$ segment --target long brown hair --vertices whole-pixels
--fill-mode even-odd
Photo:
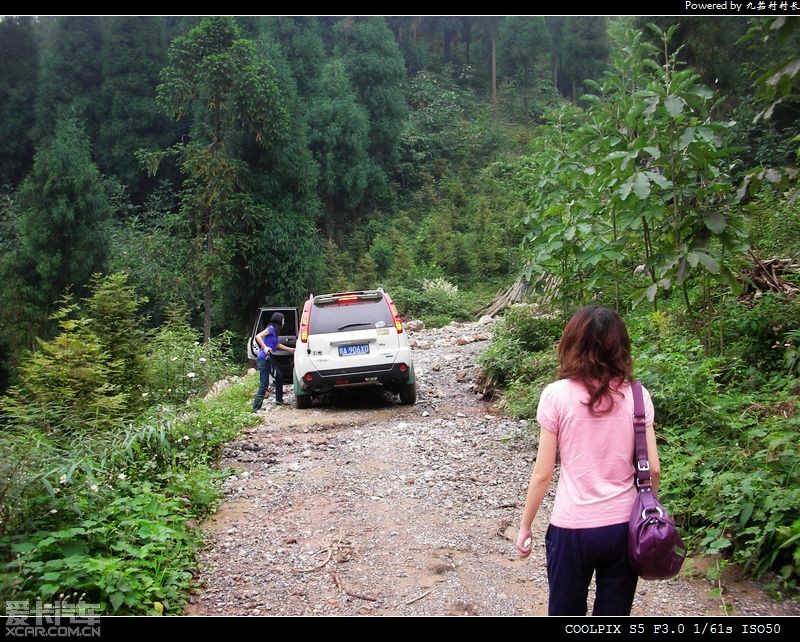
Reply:
[[[560,365],[559,376],[580,381],[586,388],[590,396],[587,404],[594,415],[610,411],[614,406],[613,393],[617,391],[610,385],[616,380],[618,385],[623,382],[632,380],[631,344],[627,330],[621,317],[613,310],[603,307],[592,305],[583,308],[576,312],[565,327],[558,349]]]

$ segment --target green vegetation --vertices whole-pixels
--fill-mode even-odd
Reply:
[[[62,331],[23,361],[18,382],[2,400],[0,511],[0,596],[4,599],[29,599],[76,591],[107,613],[179,613],[192,579],[193,556],[201,540],[197,522],[213,511],[219,500],[219,485],[227,473],[214,467],[222,445],[254,420],[243,399],[252,391],[237,383],[205,402],[196,399],[232,368],[224,341],[212,340],[207,348],[200,343],[198,334],[176,319],[147,338],[136,317],[137,306],[122,275],[94,280],[91,296],[81,306],[67,299],[55,315]],[[135,341],[145,338],[146,352]]]
[[[716,553],[745,564],[752,573],[778,572],[783,591],[800,576],[800,487],[794,442],[800,394],[800,305],[797,301],[800,222],[798,190],[799,19],[654,18],[552,17],[66,17],[0,19],[0,125],[5,143],[0,155],[0,481],[1,593],[24,598],[68,587],[105,604],[108,612],[178,612],[197,541],[194,521],[213,508],[220,474],[211,467],[221,443],[249,421],[237,386],[208,402],[197,401],[212,383],[242,363],[241,340],[258,305],[298,305],[311,293],[386,286],[402,312],[436,326],[472,317],[521,274],[530,282],[536,307],[509,309],[481,363],[511,414],[533,419],[541,389],[555,374],[554,344],[574,306],[592,302],[616,307],[630,321],[638,373],[654,396],[665,471],[664,493],[695,551]]]
[[[614,28],[615,57],[584,99],[585,109],[561,108],[543,128],[537,151],[514,161],[525,185],[528,271],[534,284],[558,286],[548,313],[529,307],[509,310],[481,361],[490,382],[505,387],[502,403],[516,417],[534,418],[541,388],[555,378],[555,344],[565,320],[579,304],[598,303],[618,308],[627,318],[634,347],[635,372],[653,394],[663,471],[662,498],[670,506],[694,552],[725,555],[758,577],[771,570],[777,574],[776,593],[797,587],[800,570],[800,476],[795,439],[800,405],[797,340],[800,335],[800,303],[795,297],[800,274],[790,270],[761,281],[759,257],[797,258],[796,236],[786,232],[799,224],[796,191],[787,179],[792,169],[754,170],[737,186],[731,170],[737,167],[736,150],[725,144],[737,123],[715,120],[722,101],[693,71],[683,67],[673,42],[677,29],[650,27],[647,32]]]

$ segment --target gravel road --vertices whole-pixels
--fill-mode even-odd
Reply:
[[[186,614],[269,615],[545,615],[548,605],[543,539],[554,494],[552,488],[534,524],[534,549],[528,561],[518,560],[513,542],[536,449],[536,430],[528,431],[526,422],[506,418],[498,408],[475,392],[476,357],[487,345],[494,325],[473,323],[411,333],[418,384],[418,403],[413,407],[401,406],[396,398],[376,391],[318,398],[310,411],[267,405],[260,423],[226,448],[222,463],[238,471],[224,483],[225,501],[216,515],[203,526],[208,537],[197,578],[200,588],[190,599]],[[707,579],[708,559],[689,559],[682,574],[672,581],[640,582],[633,608],[633,615],[778,615],[800,615],[800,602],[777,602],[730,566],[723,571],[721,596],[717,594],[718,584]],[[294,402],[287,386],[286,402]]]

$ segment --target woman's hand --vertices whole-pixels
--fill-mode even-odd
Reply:
[[[524,559],[528,557],[531,551],[531,545],[532,535],[530,527],[521,527],[518,536],[516,543],[516,547],[519,557]]]

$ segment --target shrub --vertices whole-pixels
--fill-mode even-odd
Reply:
[[[454,320],[463,320],[469,318],[470,314],[460,294],[455,287],[445,281],[448,287],[437,287],[442,284],[437,281],[431,281],[427,289],[418,290],[400,286],[392,289],[391,293],[401,315],[422,319],[430,327],[439,327],[447,324]]]
[[[564,318],[558,315],[545,314],[530,306],[517,305],[510,307],[506,312],[502,323],[497,333],[513,335],[518,339],[522,348],[528,352],[536,352],[550,348],[557,342],[561,335],[566,322]]]
[[[178,318],[172,317],[166,324],[157,330],[148,346],[145,376],[148,394],[152,403],[181,403],[208,390],[213,383],[233,369],[233,365],[230,360],[230,340],[227,334],[211,339],[207,347],[200,342],[200,335]]]

